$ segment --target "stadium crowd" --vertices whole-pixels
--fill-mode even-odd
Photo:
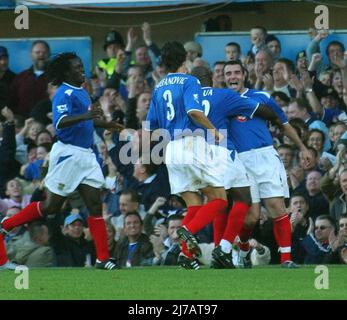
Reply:
[[[274,145],[283,161],[290,190],[290,198],[285,200],[292,231],[292,260],[298,264],[347,263],[347,63],[344,44],[331,40],[325,52],[320,52],[320,42],[329,35],[328,31],[308,30],[311,40],[304,51],[297,52],[295,63],[281,55],[281,48],[287,45],[261,27],[254,27],[250,30],[251,48],[241,48],[237,42],[225,43],[225,61],[216,61],[211,67],[204,59],[202,47],[192,40],[184,44],[187,54],[186,66],[189,73],[194,67],[203,66],[209,68],[213,76],[213,87],[225,88],[224,66],[226,61],[241,60],[247,72],[247,87],[265,91],[271,95],[284,112],[311,154],[310,166],[306,165],[301,153],[290,139],[269,122]],[[130,27],[126,40],[114,29],[106,34],[104,45],[105,57],[97,62],[91,77],[83,84],[94,104],[100,105],[107,120],[115,120],[126,128],[119,133],[97,128],[94,133],[94,151],[106,180],[102,193],[103,215],[106,222],[109,253],[121,267],[160,265],[177,265],[180,248],[177,231],[181,226],[187,207],[179,196],[171,194],[167,171],[164,164],[147,163],[141,154],[141,149],[147,137],[141,126],[147,115],[153,89],[167,73],[160,60],[160,50],[152,38],[151,25],[144,23],[140,32],[143,38],[140,42],[138,31]],[[50,151],[56,134],[52,124],[52,99],[57,87],[47,82],[46,67],[50,57],[50,46],[44,40],[33,41],[31,53],[32,67],[15,75],[8,67],[9,59],[16,59],[4,47],[0,47],[0,105],[1,111],[0,134],[0,185],[1,189],[0,220],[14,215],[31,202],[46,199],[44,179],[47,172]],[[94,265],[96,258],[95,250],[87,224],[88,210],[78,193],[74,192],[64,204],[61,214],[50,215],[43,220],[13,229],[4,237],[9,260],[32,267],[86,267]],[[261,218],[253,232],[250,244],[252,249],[251,258],[253,265],[278,264],[280,257],[272,229],[272,219],[268,218],[266,209],[262,207]],[[197,234],[203,254],[201,264],[210,264],[213,247],[213,226],[209,225]],[[132,160],[129,164],[122,161],[120,150],[130,143]],[[324,56],[328,59],[328,64],[323,64]]]

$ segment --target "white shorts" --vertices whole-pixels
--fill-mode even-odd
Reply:
[[[75,191],[80,184],[85,184],[95,188],[100,188],[104,186],[105,180],[102,171],[94,153],[91,149],[87,149],[64,143],[58,141],[53,146],[50,155],[48,173],[45,179],[45,184],[49,191],[65,197]]]
[[[166,148],[165,161],[168,171],[171,190],[171,194],[179,194],[183,192],[190,191],[194,192],[208,186],[217,187],[223,187],[223,177],[218,169],[218,164],[209,145],[207,143],[203,137],[197,136],[188,136],[175,140],[169,142]]]
[[[282,197],[289,198],[289,188],[288,188],[286,172],[283,164],[276,150],[271,146],[261,148],[239,153],[239,157],[241,160],[247,171],[251,186],[252,203],[259,203],[261,199],[277,197]]]
[[[244,166],[239,158],[238,153],[234,150],[232,151],[220,146],[216,145],[210,145],[211,148],[215,155],[218,160],[218,169],[220,170],[223,177],[225,191],[231,188],[248,187],[250,186],[250,184],[245,167]]]

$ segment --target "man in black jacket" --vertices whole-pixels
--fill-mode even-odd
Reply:
[[[71,214],[65,218],[63,233],[56,218],[46,218],[50,233],[50,244],[54,251],[54,265],[60,267],[82,267],[95,265],[95,249],[92,242],[85,239],[83,227],[83,218],[78,214]]]
[[[2,139],[0,139],[0,188],[3,189],[7,181],[16,177],[19,171],[19,165],[15,159],[16,148],[15,131],[15,127],[14,116],[11,110],[7,106],[1,110],[1,114],[6,120],[3,124],[3,130]],[[0,190],[2,193],[4,190]]]
[[[126,236],[120,240],[117,244],[116,253],[116,260],[118,265],[122,267],[126,266],[127,267],[152,265],[152,261],[154,256],[153,247],[150,241],[148,236],[142,232],[143,228],[143,222],[140,216],[137,212],[131,212],[126,215],[124,222],[124,227]]]

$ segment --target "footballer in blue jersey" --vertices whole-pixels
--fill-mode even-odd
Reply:
[[[242,228],[245,219],[251,206],[250,182],[247,176],[246,170],[239,158],[230,135],[227,135],[227,156],[225,162],[225,148],[218,146],[210,146],[219,159],[219,166],[223,171],[225,188],[233,200],[233,204],[231,209],[229,215],[218,215],[213,222],[214,232],[214,241],[216,248],[212,251],[213,261],[212,266],[218,268],[232,268],[233,264],[230,260],[230,253],[235,239],[239,234]],[[203,86],[208,86],[202,88],[202,103],[205,109],[205,113],[213,124],[218,130],[230,127],[230,119],[240,116],[251,119],[255,116],[263,116],[276,122],[280,121],[277,117],[276,113],[262,103],[251,99],[229,89],[223,89],[211,88],[212,80],[212,74],[206,67],[194,67],[190,73],[199,79]]]
[[[84,69],[81,59],[74,53],[67,52],[58,55],[49,63],[47,74],[52,84],[59,86],[53,98],[53,118],[54,126],[57,131],[58,141],[54,144],[50,153],[48,173],[45,179],[45,183],[48,190],[47,200],[32,203],[19,212],[16,216],[8,219],[6,223],[0,222],[0,230],[9,231],[16,226],[39,219],[48,215],[53,215],[60,211],[68,195],[77,189],[89,210],[88,224],[96,249],[97,258],[95,266],[99,269],[110,270],[115,270],[119,268],[110,257],[108,251],[106,226],[102,216],[101,188],[104,183],[104,177],[92,149],[94,124],[109,129],[122,129],[117,123],[106,122],[102,119],[103,113],[101,109],[91,105],[88,94],[81,86],[85,80]],[[70,215],[65,221],[66,226],[72,224],[77,221]],[[5,254],[1,251],[2,247],[0,243],[0,256]]]
[[[203,113],[203,108],[201,104],[201,87],[199,81],[195,78],[189,75],[181,73],[171,73],[161,80],[155,87],[147,116],[147,129],[152,131],[160,128],[168,131],[170,135],[170,139],[174,140],[176,136],[180,135],[183,130],[191,130],[192,132],[202,127],[196,123],[187,115],[192,111],[198,111]]]
[[[223,184],[223,178],[217,170],[218,164],[215,160],[209,146],[203,136],[192,133],[198,128],[211,129],[216,142],[220,141],[222,137],[204,114],[201,102],[201,87],[198,80],[194,77],[184,74],[186,70],[185,65],[187,53],[181,43],[174,41],[165,43],[161,51],[161,61],[169,74],[161,80],[155,88],[148,113],[145,129],[151,131],[159,129],[161,132],[165,131],[170,137],[170,141],[166,147],[165,160],[169,175],[171,194],[179,193],[186,203],[188,211],[183,222],[183,227],[178,230],[179,239],[183,242],[180,263],[184,268],[194,269],[198,268],[198,262],[193,258],[199,256],[201,252],[194,234],[213,221],[215,215],[222,211],[226,210],[228,204]],[[200,202],[201,197],[198,190],[207,196],[209,202],[205,205],[198,208],[195,204]],[[185,130],[187,134],[181,134]]]
[[[251,182],[252,206],[250,212],[246,219],[244,227],[240,234],[240,239],[242,246],[239,256],[240,267],[249,261],[249,250],[248,241],[251,233],[260,216],[260,201],[263,200],[269,214],[273,221],[274,232],[281,254],[281,263],[283,267],[291,268],[296,266],[291,260],[291,228],[284,201],[284,197],[289,196],[286,173],[282,162],[276,150],[273,148],[271,136],[266,126],[266,122],[256,117],[252,119],[248,118],[234,118],[230,123],[230,132],[234,138],[234,142],[240,157],[247,170]],[[303,154],[306,161],[310,161],[310,156],[309,152],[287,120],[281,110],[274,101],[270,97],[268,93],[245,88],[245,81],[246,79],[244,67],[240,61],[229,61],[224,68],[224,76],[227,87],[236,91],[242,95],[247,96],[261,103],[266,102],[279,116],[283,125],[284,134],[288,136],[300,149]]]

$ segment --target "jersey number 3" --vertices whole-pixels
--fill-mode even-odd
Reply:
[[[167,119],[168,121],[172,121],[175,116],[175,111],[174,107],[172,103],[172,94],[170,90],[165,90],[163,94],[163,97],[166,102],[167,110]]]

